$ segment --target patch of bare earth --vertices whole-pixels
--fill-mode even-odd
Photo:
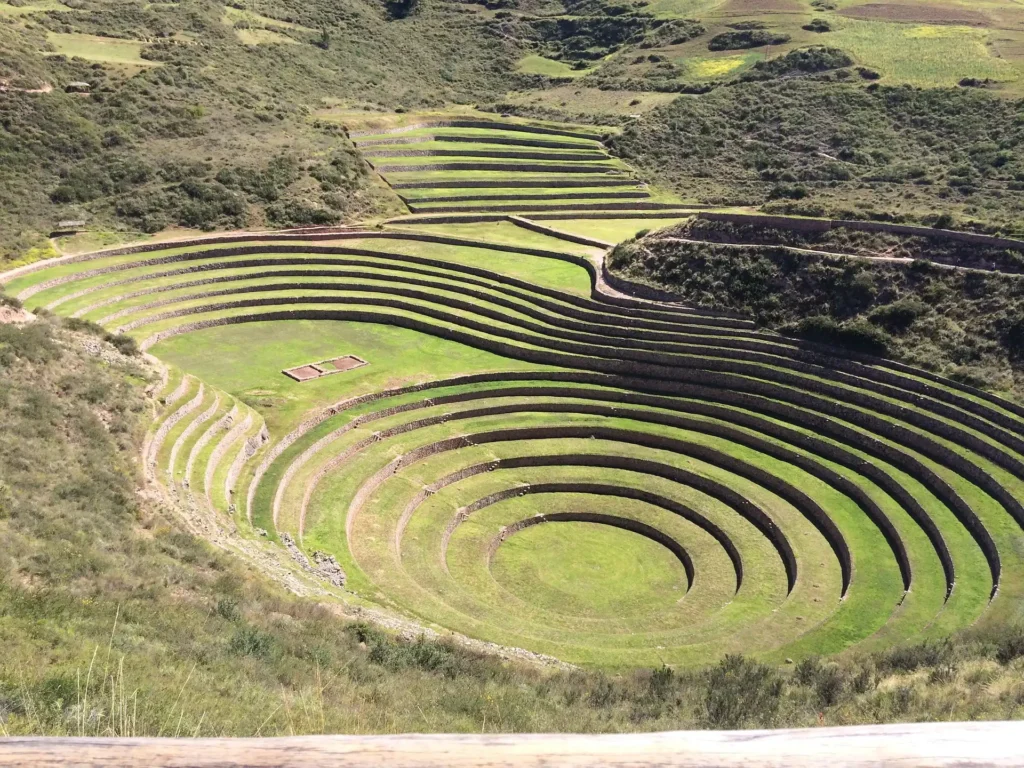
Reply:
[[[44,83],[40,86],[36,88],[23,88],[11,86],[9,80],[0,78],[0,92],[5,92],[9,91],[33,94],[43,94],[53,92],[53,85],[49,83]]]
[[[838,11],[841,15],[856,19],[901,22],[966,25],[984,27],[991,26],[991,19],[981,12],[960,6],[933,4],[869,3],[862,5],[851,6]]]
[[[0,324],[23,324],[29,322],[34,319],[33,315],[25,310],[4,305],[0,305]]]
[[[300,382],[320,377],[321,373],[318,369],[311,365],[306,365],[284,371],[284,374]]]
[[[729,0],[716,15],[731,17],[736,16],[756,16],[773,13],[794,14],[807,14],[808,10],[806,5],[795,0]]]
[[[360,367],[365,364],[365,361],[355,356],[346,356],[336,358],[328,363],[337,371],[345,371]]]

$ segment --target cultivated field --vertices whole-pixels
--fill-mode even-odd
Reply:
[[[600,241],[631,237],[648,219],[631,197],[602,209],[606,187],[567,185],[583,177],[622,180],[623,190],[641,191],[628,168],[606,156],[596,137],[524,123],[423,125],[406,115],[403,124],[353,132],[361,148],[416,212],[434,213],[430,227],[411,217],[381,228],[231,236],[97,253],[29,268],[6,279],[6,290],[27,304],[128,334],[170,367],[144,459],[175,499],[201,519],[229,525],[280,554],[279,565],[343,600],[479,640],[602,667],[704,663],[734,650],[774,661],[937,638],[973,624],[1001,624],[1017,618],[1024,589],[1024,409],[978,390],[892,361],[860,358],[758,330],[743,318],[654,301],[609,286],[602,275]],[[515,204],[548,217],[531,229],[501,216]],[[366,362],[322,376],[309,372],[345,355]],[[551,176],[510,166],[546,162],[560,169]],[[510,182],[539,175],[546,186],[521,188]],[[565,213],[577,189],[588,209]],[[549,195],[539,203],[517,200],[530,191]],[[600,167],[594,175],[561,168]]]

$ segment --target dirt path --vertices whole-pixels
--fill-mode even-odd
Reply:
[[[53,91],[53,86],[49,83],[44,83],[40,88],[34,89],[26,89],[11,87],[6,80],[0,80],[0,92],[16,92],[34,94],[45,94]]]

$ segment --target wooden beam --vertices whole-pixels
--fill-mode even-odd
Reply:
[[[211,768],[215,766],[322,768],[530,768],[545,766],[640,768],[789,768],[966,767],[1024,765],[1024,722],[995,722],[987,723],[942,723],[757,731],[701,731],[611,735],[457,735],[319,736],[254,739],[198,739],[0,738],[0,766],[25,766],[29,768],[115,766],[130,768]]]

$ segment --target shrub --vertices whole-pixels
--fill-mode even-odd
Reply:
[[[775,185],[770,191],[768,195],[769,199],[778,199],[782,198],[798,200],[805,198],[810,194],[809,188],[801,184],[794,184],[784,183]]]
[[[239,610],[238,603],[234,598],[226,597],[218,600],[215,610],[216,614],[222,618],[229,621],[235,621],[239,619],[241,614]]]
[[[891,333],[902,333],[909,329],[917,319],[928,313],[929,307],[922,301],[916,298],[906,298],[876,308],[867,316],[870,322],[883,327]]]
[[[831,26],[825,19],[819,18],[815,18],[810,23],[803,25],[802,29],[813,32],[819,33],[823,33],[831,31]]]
[[[21,301],[15,297],[0,292],[0,306],[6,306],[15,309],[21,309],[23,305]]]
[[[887,355],[890,345],[890,337],[884,330],[864,320],[859,319],[845,323],[840,323],[828,316],[817,315],[804,318],[797,322],[786,325],[781,329],[783,333],[819,343],[842,347],[858,352],[879,356]]]
[[[58,358],[61,351],[52,338],[52,329],[45,323],[36,322],[20,327],[16,325],[0,324],[0,366],[8,366],[18,359],[34,363],[42,363]]]
[[[839,667],[835,665],[829,665],[822,668],[815,683],[815,692],[819,705],[823,707],[833,706],[839,702],[846,689],[846,680]]]
[[[123,334],[106,334],[105,339],[115,347],[118,351],[127,356],[137,356],[141,353],[137,342],[133,337]]]
[[[791,37],[787,34],[761,29],[746,29],[721,33],[711,38],[708,44],[708,49],[714,51],[745,49],[771,45],[778,45],[788,42]]]
[[[1024,627],[1019,626],[1008,630],[1006,634],[1000,637],[997,642],[996,655],[997,660],[1002,664],[1008,664],[1015,660],[1024,656]]]
[[[936,642],[925,642],[920,644],[901,647],[892,650],[883,656],[880,661],[880,667],[885,671],[906,673],[913,672],[922,667],[937,667],[944,664],[950,664],[955,660],[956,648],[948,639]]]
[[[273,637],[251,626],[243,626],[238,629],[229,643],[229,649],[234,655],[264,658],[269,657],[274,647],[274,641]]]
[[[809,74],[838,69],[851,66],[853,62],[849,55],[840,49],[823,46],[815,46],[792,51],[783,56],[768,60],[758,61],[751,71],[744,73],[741,80],[762,80],[770,78],[779,78],[800,74]]]
[[[446,677],[454,678],[467,674],[470,665],[468,656],[449,643],[433,641],[420,636],[413,643],[394,638],[374,627],[364,623],[357,623],[349,627],[348,631],[355,636],[357,640],[367,646],[370,661],[391,671],[395,671],[407,668],[416,668],[441,674]]]
[[[101,326],[91,321],[79,318],[69,317],[62,320],[63,325],[70,331],[88,333],[102,338],[107,335],[107,331]]]
[[[745,658],[741,655],[728,655],[716,666],[710,669],[706,682],[703,719],[707,728],[732,729],[751,726],[767,726],[773,723],[777,716],[783,691],[783,682],[775,669]]]
[[[795,666],[793,674],[794,680],[802,686],[810,686],[814,684],[820,674],[822,667],[821,660],[817,657],[808,657],[803,659]]]
[[[662,667],[652,670],[649,682],[649,692],[652,697],[661,700],[665,699],[673,691],[675,679],[675,674],[670,667],[663,665]]]

